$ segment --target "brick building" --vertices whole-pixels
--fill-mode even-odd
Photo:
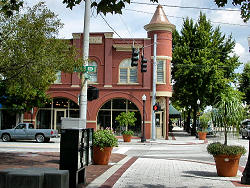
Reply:
[[[121,129],[115,119],[118,114],[125,111],[134,111],[137,119],[136,126],[131,128],[139,137],[141,133],[143,105],[142,96],[145,94],[147,98],[145,105],[146,112],[145,127],[146,139],[151,138],[152,91],[153,49],[153,36],[157,33],[157,70],[156,99],[161,107],[161,111],[156,112],[156,138],[163,138],[168,139],[169,103],[169,99],[172,95],[171,78],[172,42],[172,32],[175,27],[168,20],[161,6],[159,4],[149,24],[144,27],[148,36],[147,38],[135,38],[127,39],[113,38],[113,33],[109,32],[99,33],[90,33],[89,61],[89,65],[96,66],[97,71],[90,74],[90,79],[87,84],[99,88],[99,99],[87,102],[87,128],[95,128],[95,129],[111,127],[118,135]],[[58,71],[57,80],[51,87],[48,93],[53,99],[51,103],[46,105],[42,108],[34,110],[33,114],[25,114],[24,121],[33,121],[37,128],[60,128],[61,121],[60,117],[79,117],[79,111],[78,98],[80,91],[80,81],[78,73],[69,74]],[[137,67],[131,67],[131,59],[132,47],[133,41],[136,48],[140,48],[141,53],[144,46],[144,57],[148,60],[147,67],[147,72],[141,73],[140,61]],[[83,44],[83,33],[73,33],[73,38],[69,41],[80,50],[80,54],[82,54]]]

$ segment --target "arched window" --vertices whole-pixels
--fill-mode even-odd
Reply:
[[[97,63],[94,61],[90,61],[92,62],[88,62],[88,66],[95,66],[96,68],[95,69],[96,71],[94,72],[88,72],[88,73],[90,76],[89,82],[93,83],[97,83],[97,67]]]
[[[119,83],[137,83],[137,67],[131,67],[131,59],[126,59],[122,61],[119,66]]]
[[[61,71],[58,71],[56,74],[56,79],[54,83],[56,84],[60,84],[61,82]]]

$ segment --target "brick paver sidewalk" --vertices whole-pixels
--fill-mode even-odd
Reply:
[[[48,167],[55,168],[59,169],[60,155],[58,152],[53,152],[31,153],[32,152],[24,153],[6,153],[2,152],[1,154],[0,152],[0,170],[10,168],[19,168],[40,167]],[[86,180],[88,185],[91,182],[96,178],[102,174],[109,169],[112,165],[91,165],[87,167]],[[111,154],[110,164],[119,162],[119,161],[123,159],[126,155],[120,154]],[[86,187],[83,185],[79,185],[79,188],[81,188]]]

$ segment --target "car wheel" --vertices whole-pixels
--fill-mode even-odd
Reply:
[[[37,134],[35,138],[38,143],[41,143],[45,141],[45,139],[44,135],[40,134]]]
[[[11,139],[9,134],[3,134],[2,137],[2,141],[5,142],[9,142]]]

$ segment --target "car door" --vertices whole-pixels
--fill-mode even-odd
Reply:
[[[13,135],[13,139],[18,139],[16,140],[21,139],[25,139],[26,137],[26,124],[19,124],[14,130]]]
[[[28,129],[26,131],[26,138],[29,139],[35,139],[35,134],[36,130],[34,129],[34,125],[30,123],[28,125]]]

